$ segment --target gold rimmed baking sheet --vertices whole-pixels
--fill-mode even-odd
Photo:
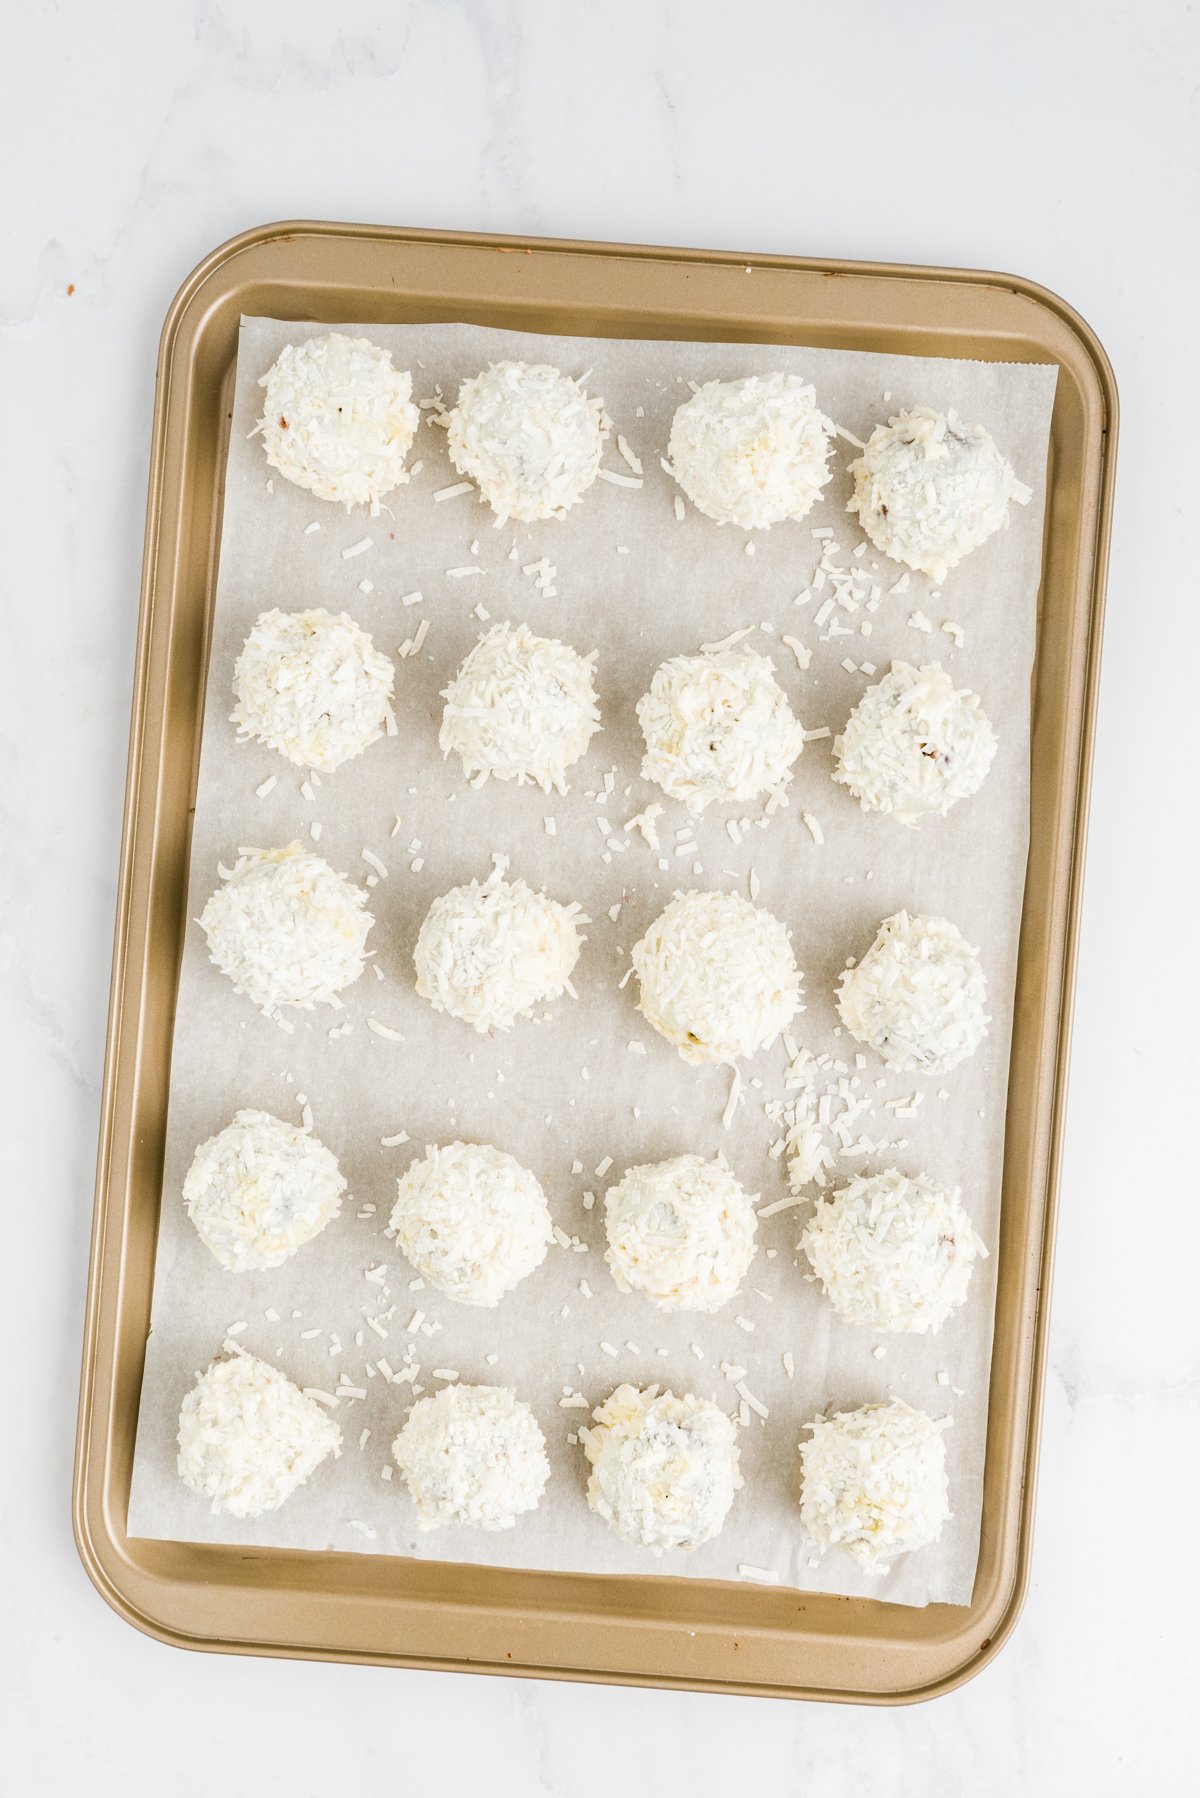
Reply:
[[[1020,1483],[1033,1446],[1039,1347],[1036,1281],[1043,1253],[1061,1089],[1060,1000],[1067,980],[1105,512],[1113,402],[1104,363],[1084,330],[1047,299],[993,279],[815,268],[766,258],[746,280],[743,259],[567,246],[522,246],[328,228],[260,233],[214,258],[183,292],[165,332],[122,905],[129,918],[119,943],[81,1441],[79,1524],[86,1559],[128,1614],[176,1640],[442,1664],[517,1665],[521,1670],[782,1691],[899,1697],[963,1675],[1014,1612],[1028,1539]],[[266,1551],[221,1562],[226,1551],[130,1542],[123,1532],[130,1432],[145,1334],[145,1309],[161,1182],[162,1116],[150,1107],[167,1048],[182,921],[182,891],[219,497],[223,419],[237,312],[370,321],[455,317],[542,331],[839,345],[1059,364],[1034,705],[1034,832],[1024,920],[1008,1130],[982,1556],[972,1605],[959,1613],[935,1605],[918,1617],[879,1603],[700,1585],[683,1596],[674,1582],[473,1570],[469,1605],[455,1568],[369,1561],[377,1576],[364,1584],[350,1557]],[[111,1280],[116,1265],[125,1277],[118,1307]],[[663,1626],[687,1614],[693,1635]],[[90,1448],[107,1419],[102,1455]],[[153,797],[157,829],[142,824]],[[204,1615],[221,1591],[220,1617]]]

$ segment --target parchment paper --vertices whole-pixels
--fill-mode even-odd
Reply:
[[[545,338],[452,324],[368,328],[413,374],[421,403],[503,355],[550,362],[588,378],[615,422],[604,466],[627,476],[614,436],[621,431],[645,467],[641,491],[600,481],[567,520],[498,529],[474,493],[435,504],[433,493],[458,479],[427,411],[413,453],[424,465],[378,519],[320,502],[270,473],[254,429],[263,375],[281,348],[325,327],[243,320],[188,896],[193,921],[240,845],[277,846],[321,826],[319,852],[362,884],[368,847],[390,871],[372,890],[374,968],[346,993],[344,1013],[295,1014],[294,1035],[263,1019],[209,962],[199,926],[188,925],[178,1003],[156,1280],[131,1498],[130,1533],[163,1538],[395,1554],[543,1569],[737,1578],[741,1564],[774,1571],[786,1585],[914,1603],[969,1601],[978,1545],[996,1258],[978,1265],[968,1303],[935,1338],[878,1337],[840,1322],[794,1252],[808,1208],[766,1218],[743,1295],[714,1317],[665,1316],[614,1286],[603,1259],[603,1191],[627,1166],[684,1151],[723,1152],[764,1206],[788,1190],[762,1105],[784,1096],[782,1045],[748,1063],[745,1103],[723,1131],[729,1071],[688,1068],[617,989],[631,947],[677,888],[759,884],[759,901],[790,925],[807,995],[795,1038],[854,1067],[855,1043],[839,1028],[831,993],[840,968],[869,947],[881,918],[900,908],[948,915],[981,950],[994,1022],[983,1050],[943,1080],[886,1074],[872,1055],[859,1077],[878,1103],[866,1133],[905,1144],[841,1166],[841,1173],[894,1165],[957,1183],[988,1246],[996,1246],[1015,959],[1027,848],[1029,701],[1053,369],[777,347]],[[892,411],[921,402],[985,422],[1034,496],[1005,530],[953,571],[942,592],[918,574],[869,617],[873,632],[825,640],[813,621],[823,594],[800,607],[830,526],[845,564],[863,536],[845,510],[853,448],[838,444],[836,476],[808,520],[748,536],[688,511],[681,524],[659,459],[688,383],[779,369],[813,379],[823,410],[860,439]],[[696,827],[697,852],[672,854],[686,812],[642,781],[635,704],[661,659],[761,622],[813,649],[807,674],[775,635],[756,633],[805,727],[838,730],[871,677],[841,663],[939,660],[983,696],[1001,747],[982,794],[915,831],[862,811],[830,777],[830,741],[806,745],[787,806],[735,848],[725,822],[762,807],[712,807]],[[569,1440],[589,1413],[558,1406],[565,1387],[598,1405],[619,1381],[658,1382],[738,1408],[720,1361],[738,1364],[770,1415],[741,1431],[744,1488],[715,1543],[659,1560],[622,1542],[585,1504],[585,1454]],[[233,662],[256,615],[273,606],[347,609],[389,654],[430,620],[422,652],[396,662],[397,733],[302,796],[303,773],[269,750],[237,742],[229,719]],[[797,1517],[801,1428],[823,1406],[847,1408],[892,1394],[954,1422],[947,1439],[953,1515],[940,1540],[872,1580],[836,1551],[817,1561]],[[580,995],[490,1041],[434,1011],[414,993],[411,948],[429,902],[452,884],[488,873],[493,850],[557,899],[581,901],[593,920],[575,978]],[[492,1312],[469,1309],[409,1285],[416,1275],[384,1235],[397,1177],[427,1144],[459,1135],[504,1147],[538,1173],[558,1223],[589,1252],[553,1247],[545,1265]],[[602,726],[565,799],[497,781],[475,791],[437,749],[441,690],[486,624],[506,618],[597,652]],[[175,1475],[179,1402],[235,1324],[239,1341],[305,1385],[332,1392],[341,1375],[368,1395],[336,1405],[344,1445],[279,1512],[246,1523],[212,1515]],[[248,1105],[299,1121],[302,1094],[351,1183],[342,1217],[278,1271],[236,1275],[221,1270],[187,1220],[179,1193],[194,1147]],[[419,1537],[403,1482],[382,1476],[416,1388],[437,1390],[434,1368],[517,1388],[546,1433],[553,1474],[540,1509],[503,1534],[448,1528]],[[656,798],[666,867],[635,832],[618,854],[604,840]],[[904,571],[869,548],[863,562],[887,593]],[[415,1385],[389,1382],[378,1363],[399,1371],[411,1343],[421,1370]],[[522,569],[545,555],[557,569],[551,598]],[[917,1117],[894,1121],[885,1100],[925,1092]],[[402,1044],[371,1033],[368,1014],[404,1035]],[[961,649],[939,627],[948,617],[964,627]],[[918,607],[934,626],[924,635],[906,623]],[[819,847],[801,820],[807,810],[825,831]],[[419,1310],[435,1334],[406,1329]]]

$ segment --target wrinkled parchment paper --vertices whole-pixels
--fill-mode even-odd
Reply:
[[[782,1044],[746,1065],[745,1101],[725,1131],[728,1070],[689,1068],[644,1022],[619,984],[633,944],[677,888],[758,884],[758,901],[790,925],[806,991],[797,1042],[843,1059],[877,1105],[860,1127],[896,1146],[840,1165],[842,1173],[894,1166],[958,1183],[984,1240],[996,1245],[1013,988],[1028,831],[1028,715],[1053,369],[762,346],[544,338],[451,324],[369,328],[412,373],[422,404],[502,355],[555,363],[603,396],[615,427],[604,467],[629,477],[617,430],[645,468],[641,490],[600,481],[566,520],[497,529],[475,493],[434,502],[457,478],[428,410],[412,455],[424,465],[376,519],[319,501],[270,473],[254,429],[264,374],[282,347],[324,328],[248,318],[242,326],[189,889],[193,921],[240,845],[282,845],[320,825],[319,852],[361,884],[369,848],[389,870],[371,891],[374,961],[338,1013],[296,1014],[293,1035],[262,1018],[210,963],[196,923],[186,933],[175,1036],[161,1226],[129,1522],[135,1536],[407,1555],[542,1569],[736,1578],[742,1565],[771,1571],[786,1585],[914,1603],[969,1601],[978,1551],[995,1260],[978,1265],[968,1303],[935,1338],[877,1336],[839,1321],[795,1253],[807,1206],[765,1218],[744,1292],[717,1316],[659,1315],[643,1297],[619,1294],[603,1261],[603,1190],[628,1166],[685,1151],[723,1152],[764,1206],[788,1191],[763,1104],[784,1097]],[[852,447],[838,443],[836,475],[808,520],[749,535],[673,509],[676,488],[659,463],[687,383],[780,369],[812,379],[824,411],[859,439],[898,408],[921,402],[985,422],[1034,498],[938,589],[878,555],[859,558],[886,594],[876,612],[834,616],[852,632],[823,642],[819,592],[803,606],[829,528],[844,566],[864,539],[846,508]],[[769,655],[803,725],[837,732],[871,677],[842,663],[938,660],[982,696],[1001,743],[982,794],[914,831],[861,810],[830,777],[830,740],[807,743],[786,806],[735,848],[725,823],[762,807],[713,807],[695,827],[696,850],[673,854],[686,812],[642,781],[635,705],[660,660],[757,625],[748,643]],[[619,1381],[658,1382],[739,1406],[720,1362],[745,1367],[745,1384],[770,1411],[740,1432],[744,1486],[717,1541],[661,1560],[623,1543],[585,1504],[585,1454],[570,1440],[589,1413],[558,1404],[566,1389],[597,1405]],[[302,794],[303,773],[266,748],[237,743],[229,719],[233,662],[256,615],[274,606],[346,609],[389,654],[429,622],[421,652],[396,661],[397,734]],[[893,1394],[954,1423],[946,1436],[953,1516],[940,1540],[872,1580],[836,1551],[819,1560],[797,1517],[802,1426],[822,1407],[848,1408]],[[429,902],[450,885],[488,873],[494,851],[559,900],[581,900],[592,921],[570,998],[491,1041],[433,1010],[414,993],[411,947]],[[497,781],[475,791],[437,749],[441,690],[486,625],[506,618],[597,653],[602,726],[565,799]],[[494,1312],[469,1309],[409,1285],[416,1276],[384,1234],[398,1176],[432,1141],[491,1140],[537,1171],[557,1222],[588,1251],[560,1248]],[[310,1388],[363,1387],[334,1410],[344,1445],[279,1512],[246,1523],[216,1516],[176,1478],[175,1439],[180,1400],[235,1325],[239,1342]],[[302,1096],[351,1184],[341,1218],[277,1272],[233,1274],[219,1268],[187,1220],[179,1193],[194,1147],[247,1105],[300,1121]],[[880,920],[900,907],[948,915],[981,950],[994,1022],[983,1050],[942,1080],[888,1074],[839,1029],[832,994],[839,969],[869,948]],[[545,1430],[553,1473],[540,1509],[505,1533],[417,1532],[406,1488],[383,1474],[415,1390],[436,1391],[447,1369],[469,1381],[513,1384]],[[624,821],[660,800],[661,859]],[[545,557],[555,566],[552,597],[523,568]],[[896,1119],[884,1102],[924,1093],[916,1117]],[[411,1347],[416,1384],[388,1380]],[[804,673],[781,635],[812,648]],[[399,1043],[371,1032],[369,1015],[404,1037]],[[963,647],[939,627],[959,621]]]

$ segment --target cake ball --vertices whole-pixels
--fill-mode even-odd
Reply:
[[[879,551],[940,583],[966,555],[1008,523],[1008,503],[1027,504],[1032,490],[1018,479],[983,425],[965,425],[952,410],[945,414],[919,405],[875,427],[861,456],[849,466],[856,485],[847,509],[857,513],[864,532]]]
[[[421,418],[412,400],[411,374],[394,368],[391,352],[363,338],[331,332],[286,347],[259,384],[266,390],[259,425],[269,465],[293,483],[321,498],[347,506],[368,505],[375,514],[383,497],[409,478],[404,464]]]
[[[699,511],[719,523],[750,529],[805,518],[831,477],[829,458],[834,425],[818,409],[813,387],[796,376],[774,374],[729,381],[710,381],[699,388],[676,412],[670,435],[667,460],[673,477]]]
[[[281,1506],[331,1453],[338,1454],[342,1435],[321,1404],[305,1396],[279,1369],[229,1343],[184,1399],[179,1417],[177,1466],[180,1478],[189,1489],[211,1501],[211,1511],[251,1519]]]
[[[749,1196],[721,1157],[710,1161],[697,1154],[683,1154],[662,1162],[632,1167],[605,1195],[607,1262],[620,1290],[643,1293],[662,1311],[715,1312],[735,1296],[754,1256],[757,1221],[754,1197]]]
[[[860,963],[842,973],[836,1004],[843,1022],[857,1041],[876,1050],[891,1070],[944,1074],[974,1053],[987,1034],[986,985],[976,951],[953,924],[941,917],[911,916],[903,910],[884,920],[873,944]]]
[[[794,959],[787,928],[768,912],[733,893],[691,891],[677,895],[632,950],[632,961],[639,983],[638,1008],[650,1023],[691,1064],[732,1063],[769,1045],[801,1009],[801,976]]]
[[[885,813],[910,826],[930,815],[945,815],[953,804],[978,792],[991,768],[997,740],[977,694],[967,689],[956,689],[950,676],[936,663],[917,668],[898,660],[881,680],[867,688],[833,745],[834,779],[846,785],[865,811]]]
[[[391,1449],[416,1507],[418,1529],[428,1531],[452,1524],[464,1524],[492,1531],[513,1527],[518,1516],[536,1509],[550,1474],[544,1436],[529,1407],[509,1388],[453,1383],[414,1404]]]
[[[488,1145],[467,1144],[457,1140],[447,1145],[428,1147],[424,1159],[414,1160],[401,1178],[389,1228],[409,1262],[431,1287],[464,1304],[491,1308],[543,1262],[554,1233],[545,1196],[536,1177],[509,1154]]]
[[[231,870],[219,869],[224,884],[210,897],[198,920],[207,938],[211,961],[268,1017],[277,1018],[282,1006],[311,1010],[318,1004],[339,1005],[338,993],[358,979],[363,970],[366,940],[374,920],[365,907],[366,894],[331,868],[323,858],[306,852],[297,841],[282,849],[245,849]]]
[[[555,639],[535,636],[526,626],[500,623],[481,637],[442,696],[446,700],[439,740],[444,756],[456,752],[472,785],[484,785],[489,777],[539,785],[544,792],[566,793],[566,771],[584,755],[601,722],[593,684],[594,653],[585,657]]]
[[[623,1383],[593,1412],[594,1426],[579,1431],[591,1469],[587,1491],[589,1505],[626,1541],[660,1555],[667,1549],[694,1549],[718,1536],[737,1490],[742,1486],[735,1423],[714,1402],[690,1395],[680,1398],[653,1385],[643,1390]]]
[[[278,1268],[338,1216],[347,1183],[332,1152],[308,1131],[257,1109],[238,1110],[230,1124],[197,1148],[182,1188],[187,1212],[200,1237],[223,1267],[236,1271]]]
[[[893,1169],[876,1175],[853,1177],[849,1184],[819,1199],[799,1244],[828,1298],[843,1321],[890,1333],[934,1333],[966,1299],[975,1260],[988,1253],[963,1207],[959,1189],[944,1188],[922,1174],[912,1179]]]
[[[254,739],[303,767],[331,773],[395,727],[392,714],[393,668],[390,660],[374,648],[371,637],[344,613],[334,616],[322,608],[288,615],[276,609],[259,616],[235,665],[233,687],[236,703],[231,719],[243,740]]]
[[[501,524],[508,519],[528,522],[561,517],[580,501],[596,479],[608,430],[602,401],[589,397],[580,384],[551,366],[503,360],[463,383],[448,422],[448,448],[453,465],[476,484]]]
[[[577,903],[563,905],[530,888],[524,880],[507,881],[501,859],[487,880],[454,887],[433,902],[420,929],[414,951],[417,992],[436,1009],[469,1023],[479,1032],[510,1029],[518,1018],[531,1017],[534,1007],[565,992],[576,997],[570,978],[583,942],[576,923],[587,921]]]
[[[718,651],[669,659],[656,670],[648,692],[638,701],[637,713],[646,747],[641,774],[698,815],[713,801],[750,801],[762,794],[783,794],[792,776],[792,766],[804,748],[804,733],[775,678],[771,659],[738,645]]]
[[[950,1420],[937,1421],[897,1399],[886,1403],[869,1404],[851,1412],[819,1416],[808,1426],[813,1438],[799,1447],[802,1464],[801,1521],[818,1550],[841,1547],[870,1575],[885,1575],[896,1556],[936,1542],[950,1514],[943,1433]]]

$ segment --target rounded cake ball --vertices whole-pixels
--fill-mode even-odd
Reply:
[[[641,774],[697,814],[712,802],[749,801],[764,793],[782,795],[792,777],[792,766],[804,748],[804,733],[776,679],[771,659],[738,645],[720,651],[668,659],[655,672],[648,692],[638,702],[637,713],[646,747]]]
[[[836,1001],[842,1021],[857,1041],[876,1050],[889,1069],[933,1074],[947,1073],[975,1052],[987,1034],[986,984],[977,953],[954,925],[942,917],[912,916],[903,910],[884,920],[867,955],[842,975]]]
[[[481,637],[442,696],[446,700],[439,740],[444,755],[458,753],[472,785],[484,785],[489,777],[537,784],[544,792],[566,793],[566,771],[584,755],[601,722],[593,682],[594,654],[585,657],[557,640],[533,635],[526,626],[500,623]]]
[[[331,332],[285,347],[259,384],[266,390],[259,424],[268,463],[288,480],[322,498],[348,507],[364,504],[377,511],[380,499],[409,478],[404,465],[421,418],[413,399],[411,374],[394,368],[391,352],[367,339]]]
[[[866,535],[883,554],[941,583],[960,561],[1008,522],[1009,501],[1026,505],[1032,490],[1018,479],[983,425],[965,425],[954,413],[916,406],[875,427],[860,457],[849,466],[856,485],[847,509],[856,513]]]
[[[756,1196],[749,1196],[721,1157],[710,1161],[697,1154],[683,1154],[662,1162],[632,1167],[605,1195],[607,1262],[619,1289],[644,1294],[662,1311],[716,1312],[735,1296],[755,1254]]]
[[[918,668],[899,660],[882,679],[866,689],[833,746],[835,780],[847,786],[864,810],[888,814],[911,826],[927,815],[946,815],[953,804],[980,791],[996,753],[996,736],[977,695],[968,689],[956,689],[950,676],[936,663]]]
[[[366,939],[374,921],[366,906],[366,894],[331,868],[323,858],[306,852],[297,841],[281,849],[245,849],[232,869],[219,869],[224,883],[209,899],[198,920],[206,935],[211,960],[266,1016],[276,1018],[283,1005],[311,1011],[318,1004],[338,1005],[340,992],[360,977],[364,964]]]
[[[802,1465],[801,1523],[819,1551],[842,1547],[870,1575],[885,1575],[896,1556],[936,1542],[950,1513],[943,1432],[950,1420],[937,1421],[897,1399],[813,1419],[811,1440],[799,1446]]]
[[[643,1390],[623,1383],[593,1412],[594,1426],[579,1431],[591,1469],[587,1491],[589,1505],[626,1541],[661,1555],[666,1549],[694,1549],[718,1536],[738,1489],[742,1486],[735,1423],[714,1402],[690,1395],[680,1398],[653,1385]]]
[[[275,609],[259,616],[235,665],[233,687],[236,703],[231,719],[243,739],[255,739],[300,766],[331,773],[394,728],[391,706],[394,676],[392,661],[375,649],[371,637],[344,613],[335,616],[321,609],[289,614]]]
[[[988,1254],[962,1204],[960,1190],[944,1188],[922,1174],[912,1179],[893,1169],[876,1175],[854,1177],[848,1185],[819,1198],[800,1245],[827,1297],[843,1321],[890,1333],[935,1333],[967,1297],[975,1260]]]
[[[536,1509],[550,1474],[544,1436],[530,1408],[509,1388],[453,1383],[414,1404],[392,1447],[393,1456],[416,1506],[418,1529],[424,1532],[459,1523],[492,1531],[513,1527],[517,1517]]]
[[[675,412],[666,459],[676,481],[699,511],[720,524],[733,524],[744,529],[765,528],[786,520],[798,521],[807,515],[833,473],[828,465],[834,426],[818,409],[814,389],[797,376],[774,375],[705,383]]]
[[[519,1018],[530,1017],[536,1005],[574,991],[570,979],[583,941],[576,924],[587,921],[577,903],[563,905],[530,888],[524,880],[508,881],[500,859],[484,884],[476,880],[449,890],[433,902],[420,929],[414,951],[417,992],[437,1010],[467,1022],[479,1032],[510,1029]]]
[[[248,1519],[279,1508],[307,1479],[330,1453],[338,1454],[341,1438],[339,1429],[319,1403],[305,1396],[279,1369],[229,1343],[183,1400],[178,1426],[178,1474],[189,1489],[210,1501],[212,1511]]]
[[[608,430],[601,400],[589,397],[579,383],[552,367],[504,359],[464,382],[448,421],[448,452],[457,471],[474,481],[501,523],[508,519],[527,522],[560,517],[579,502],[596,479]]]
[[[543,1262],[554,1233],[546,1198],[536,1177],[509,1154],[485,1144],[456,1142],[428,1148],[423,1159],[414,1160],[400,1180],[389,1228],[409,1262],[430,1286],[463,1304],[492,1307]]]
[[[634,947],[631,960],[639,982],[638,1008],[650,1023],[691,1064],[731,1064],[768,1046],[788,1025],[801,1007],[801,982],[786,927],[766,911],[733,893],[691,891],[677,895]]]
[[[198,1146],[182,1188],[187,1212],[201,1239],[224,1268],[234,1271],[266,1270],[280,1266],[338,1216],[347,1184],[331,1151],[309,1132],[261,1110],[241,1109],[224,1129]]]

